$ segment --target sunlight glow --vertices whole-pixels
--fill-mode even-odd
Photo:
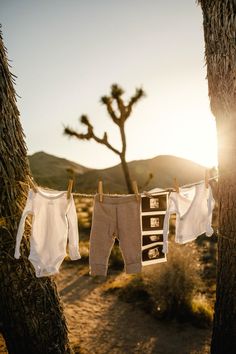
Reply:
[[[179,129],[174,132],[178,135],[179,143],[175,147],[176,155],[192,160],[204,166],[209,167],[218,166],[217,155],[217,142],[215,125],[214,121],[210,122],[206,120],[205,124],[192,124],[191,128]],[[173,152],[173,145],[172,150]]]

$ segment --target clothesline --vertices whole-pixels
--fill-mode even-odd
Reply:
[[[170,192],[174,190],[174,188],[168,188],[164,189],[158,188],[158,191],[155,192],[155,191],[151,193],[147,191],[140,193],[142,196],[142,194],[150,198],[157,193]],[[22,184],[26,185],[30,187],[29,183],[27,183],[22,181],[16,180],[13,178],[6,177],[0,176],[1,179],[10,181],[14,181],[13,185],[14,184]],[[81,193],[77,193],[76,192],[72,193],[73,196],[77,196],[83,198],[94,198],[97,193],[91,194]],[[199,181],[194,183],[188,184],[181,186],[181,188],[185,188],[200,184],[204,182],[203,180]],[[7,216],[2,216],[0,219],[9,219],[13,218],[18,215],[16,213],[15,215]],[[118,196],[126,195],[128,194],[113,194],[105,193],[102,195],[107,196],[115,196],[120,195]],[[218,177],[218,175],[212,177],[210,177],[209,180],[217,179]]]
[[[144,195],[152,198],[152,195],[156,195],[157,193],[170,192],[174,190],[173,188],[163,189],[157,188],[155,192],[155,189],[150,192],[145,191],[139,194]],[[73,196],[83,197],[90,198],[94,198],[95,194],[76,193],[72,193]],[[0,217],[0,223],[5,220],[8,219],[13,219],[18,216],[20,215],[18,214],[14,214],[10,216],[4,216]],[[205,180],[201,180],[199,181],[194,183],[182,185],[181,188],[186,188],[203,183],[204,181]],[[22,181],[18,181],[12,178],[8,178],[0,176],[0,178],[4,179],[8,179],[9,181],[13,181],[16,183],[21,183],[26,185],[29,186],[29,184]],[[226,239],[231,242],[236,242],[236,240],[227,237],[218,233],[217,232],[217,237]],[[126,194],[104,194],[104,196],[117,196],[128,195]],[[218,175],[212,177],[210,177],[209,180],[214,180],[218,178]]]
[[[150,191],[144,191],[138,194],[143,194],[151,197],[153,194],[165,192],[170,192],[174,190],[173,186],[168,188],[163,188],[165,189],[159,188],[157,188]],[[88,198],[92,198],[98,193],[89,193],[91,194],[84,193],[72,192],[72,195],[75,196]],[[16,180],[13,178],[6,177],[0,176],[1,179],[6,180],[13,181],[15,182],[10,184],[23,184],[29,186],[30,186],[29,183],[24,182],[22,181]],[[204,180],[200,180],[200,181],[188,184],[186,184],[182,186],[179,187],[181,188],[186,188],[194,186],[200,184],[204,182]],[[104,196],[126,195],[128,194],[119,194],[103,193]],[[219,176],[217,174],[216,176],[210,177],[209,180],[214,180],[218,179]],[[53,190],[54,189],[49,188],[49,189]]]

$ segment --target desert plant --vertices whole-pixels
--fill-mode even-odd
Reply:
[[[201,280],[199,272],[199,265],[197,257],[197,253],[192,245],[187,245],[181,246],[170,244],[167,263],[158,264],[148,269],[148,267],[144,273],[144,280],[155,305],[154,312],[157,317],[170,319],[175,318],[179,320],[188,320],[190,317],[192,300],[197,292],[201,285]]]
[[[127,188],[128,192],[132,194],[133,190],[130,173],[126,159],[126,152],[127,146],[125,129],[125,125],[126,121],[129,117],[132,112],[133,107],[145,94],[142,88],[137,89],[134,95],[130,99],[126,105],[122,97],[124,91],[121,87],[114,83],[111,87],[111,96],[103,96],[101,99],[101,103],[105,105],[108,113],[113,122],[119,127],[121,138],[122,143],[122,147],[121,151],[120,151],[109,143],[107,132],[104,132],[103,138],[99,138],[94,132],[94,128],[86,115],[81,115],[81,123],[87,127],[87,134],[80,133],[68,127],[64,128],[64,134],[69,136],[73,136],[81,140],[88,140],[93,139],[98,143],[104,145],[109,149],[119,156],[124,175]],[[115,101],[116,108],[112,106]]]
[[[212,316],[213,310],[208,300],[201,292],[204,288],[200,275],[200,266],[198,256],[199,254],[194,243],[187,245],[169,245],[168,263],[157,264],[143,269],[143,273],[138,275],[127,275],[121,274],[106,285],[105,292],[116,292],[118,297],[123,301],[131,303],[149,313],[159,319],[167,319],[169,320],[176,319],[180,321],[187,321],[199,327],[204,327],[209,326],[212,322]]]
[[[199,294],[193,298],[191,302],[190,314],[191,318],[193,324],[199,327],[207,327],[211,325],[212,324],[213,316],[213,309],[210,305],[209,302],[204,295],[200,294]]]
[[[111,252],[111,254],[109,258],[109,266],[111,269],[118,270],[122,270],[124,266],[124,263],[122,255],[120,250],[118,241],[116,240]]]
[[[125,286],[119,289],[118,293],[118,297],[122,300],[129,303],[134,304],[132,305],[137,306],[142,309],[149,313],[152,312],[154,304],[153,303],[151,294],[150,294],[142,276],[143,275],[136,275],[131,277],[129,282],[127,282]]]

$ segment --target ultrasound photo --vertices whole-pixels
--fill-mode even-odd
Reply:
[[[150,245],[157,242],[163,242],[163,234],[155,234],[157,235],[153,234],[155,235],[143,235],[142,238],[142,244],[143,246]]]
[[[164,219],[165,215],[142,215],[142,230],[145,231],[158,230],[162,230],[163,228]]]
[[[167,194],[161,194],[159,195],[150,197],[152,198],[146,197],[142,197],[142,212],[161,211],[166,211],[167,207]]]
[[[144,266],[146,264],[144,263],[151,264],[167,261],[166,260],[166,256],[162,251],[162,249],[163,245],[153,245],[152,247],[148,248],[142,250],[142,261]]]
[[[149,201],[150,205],[150,209],[156,209],[154,208],[158,209],[159,207],[159,198],[150,198],[150,203]]]
[[[151,217],[150,220],[150,224],[151,228],[156,227],[158,228],[160,225],[160,221],[159,217]]]

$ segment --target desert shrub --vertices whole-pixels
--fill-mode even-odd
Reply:
[[[75,197],[75,202],[77,213],[79,225],[80,229],[84,231],[89,230],[91,227],[92,216],[93,206],[93,200],[90,198],[81,198]]]
[[[105,293],[116,293],[120,291],[122,289],[126,287],[131,280],[131,276],[122,272],[120,273],[114,277],[111,278],[107,280],[103,287],[104,294]]]
[[[191,315],[192,323],[201,328],[210,326],[212,322],[213,318],[213,310],[205,296],[199,294],[192,299],[191,304]]]
[[[143,275],[145,283],[154,305],[153,314],[159,318],[173,319],[174,318],[181,321],[192,320],[195,307],[192,305],[194,297],[198,293],[202,283],[200,276],[200,267],[198,259],[198,254],[192,242],[191,244],[185,245],[170,244],[167,262],[155,265],[147,268]]]
[[[126,302],[130,303],[143,309],[147,312],[151,312],[153,306],[150,294],[149,294],[145,284],[141,275],[129,275],[124,273],[120,273],[116,278],[109,282],[108,281],[104,287],[105,293],[116,293],[119,299]]]
[[[118,295],[120,299],[129,303],[134,303],[140,307],[145,309],[148,310],[151,308],[150,305],[151,297],[141,275],[136,275],[138,276],[133,276],[127,284],[123,287],[118,290],[120,290],[118,294]]]
[[[81,239],[80,244],[80,253],[81,257],[80,262],[87,263],[88,263],[89,257],[89,242],[84,240],[82,241]]]
[[[115,270],[122,270],[124,267],[124,263],[121,252],[119,248],[119,242],[116,240],[111,252],[109,259],[109,268]]]
[[[181,321],[188,321],[199,327],[205,327],[211,324],[213,310],[205,296],[200,293],[204,290],[204,285],[201,279],[200,274],[199,252],[196,249],[196,245],[193,243],[185,245],[170,244],[167,262],[145,267],[141,275],[128,275],[122,273],[106,285],[105,292],[116,292],[118,298],[141,308],[155,317],[159,319],[175,319]],[[123,267],[123,259],[120,260],[121,255],[118,248],[113,260]]]

